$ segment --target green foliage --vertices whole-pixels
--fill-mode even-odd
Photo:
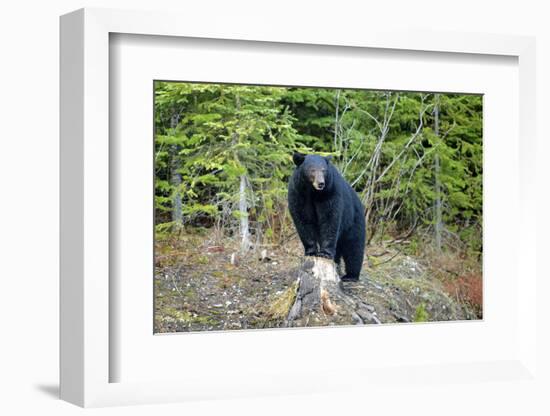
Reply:
[[[359,194],[367,210],[368,234],[384,238],[421,227],[429,231],[435,222],[434,206],[440,200],[444,230],[459,236],[476,253],[481,252],[482,192],[482,97],[476,95],[440,94],[311,88],[155,82],[155,207],[157,224],[173,221],[174,200],[181,198],[183,222],[198,226],[223,226],[225,232],[232,233],[244,216],[248,219],[253,233],[269,241],[276,241],[289,226],[286,211],[286,192],[288,179],[293,170],[292,153],[296,150],[334,156],[334,163]],[[249,212],[240,212],[239,204],[244,191]],[[174,174],[182,178],[180,182],[174,181]],[[437,121],[434,112],[436,103],[438,107]]]
[[[228,85],[173,83],[156,83],[155,97],[156,101],[156,204],[157,214],[172,209],[173,192],[180,191],[184,208],[183,213],[186,221],[215,220],[224,214],[224,207],[237,219],[251,213],[239,213],[236,206],[239,196],[239,184],[241,175],[246,177],[248,206],[252,207],[256,218],[262,218],[257,229],[263,229],[268,217],[273,214],[274,205],[273,200],[283,198],[289,171],[289,165],[297,134],[292,124],[295,120],[281,101],[286,90],[281,88]],[[182,179],[181,190],[170,184],[171,168],[175,159]],[[177,127],[171,125],[175,113],[178,117]],[[172,150],[177,145],[177,151]]]
[[[414,322],[427,322],[429,319],[429,315],[423,302],[416,307],[415,312],[413,319]]]

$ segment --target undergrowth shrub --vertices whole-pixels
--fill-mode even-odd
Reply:
[[[444,284],[445,291],[451,296],[456,298],[459,302],[467,304],[474,309],[478,318],[482,318],[483,298],[483,290],[482,275],[479,273],[470,273],[455,278],[446,280]]]

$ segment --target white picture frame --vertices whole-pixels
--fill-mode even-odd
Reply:
[[[535,199],[535,190],[532,181],[535,164],[534,144],[535,140],[535,44],[533,38],[502,35],[410,31],[348,30],[328,35],[320,28],[286,28],[283,32],[277,26],[247,27],[244,20],[239,34],[235,34],[231,23],[207,27],[198,19],[187,19],[176,14],[94,9],[83,9],[61,17],[61,372],[61,398],[81,406],[97,406],[178,401],[222,397],[250,397],[264,394],[315,393],[336,391],[398,377],[404,381],[411,377],[421,381],[458,379],[476,382],[487,379],[524,380],[535,376],[536,329],[535,324],[536,306],[535,302],[536,276],[533,245],[535,241],[536,218],[531,214]],[[278,42],[284,50],[285,44],[313,45],[431,52],[447,54],[499,55],[518,59],[519,107],[519,140],[517,210],[519,220],[517,241],[511,243],[517,260],[511,267],[522,271],[522,280],[517,279],[518,290],[513,316],[518,324],[512,340],[518,343],[505,356],[493,361],[484,359],[470,362],[441,361],[437,364],[419,361],[413,368],[370,367],[366,374],[363,368],[338,367],[328,370],[337,383],[322,383],[323,372],[309,371],[297,378],[284,371],[266,373],[253,380],[235,382],[234,374],[220,374],[217,382],[199,374],[171,381],[112,382],[111,366],[120,358],[110,346],[110,313],[114,308],[109,278],[112,265],[109,248],[110,206],[110,172],[113,168],[109,155],[109,98],[110,86],[109,63],[109,36],[115,33],[256,42]],[[349,335],[324,329],[324,337],[345,337]],[[401,336],[409,335],[415,328],[408,325]],[[320,337],[317,330],[302,337]],[[298,336],[294,330],[286,337]]]

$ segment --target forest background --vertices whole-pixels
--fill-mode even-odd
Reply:
[[[227,267],[212,261],[212,256],[219,255],[233,267],[251,258],[265,260],[276,256],[278,268],[291,267],[289,256],[300,257],[300,247],[287,207],[287,182],[293,170],[292,155],[295,151],[333,156],[333,162],[356,191],[364,205],[367,225],[366,271],[383,263],[392,263],[405,255],[433,278],[438,279],[447,293],[480,317],[482,308],[482,233],[483,195],[482,96],[462,94],[214,84],[156,81],[155,87],[155,217],[157,274],[173,268],[171,290],[179,300],[168,302],[162,284],[157,285],[157,313],[192,321],[196,313],[176,306],[198,296],[193,290],[183,291],[176,283],[187,285],[198,264],[213,264],[216,270],[201,270],[202,274],[228,281]],[[238,286],[242,276],[226,285]],[[180,264],[191,266],[184,274]],[[424,315],[415,305],[414,314]]]

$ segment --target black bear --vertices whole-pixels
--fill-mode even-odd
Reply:
[[[340,259],[344,260],[346,274],[340,279],[344,281],[358,281],[363,261],[365,244],[365,227],[364,208],[359,198],[353,189],[330,162],[330,157],[324,157],[317,155],[306,155],[299,153],[294,153],[293,158],[296,167],[289,181],[288,198],[289,210],[300,238],[304,246],[306,256],[316,256],[330,258],[340,265]]]

